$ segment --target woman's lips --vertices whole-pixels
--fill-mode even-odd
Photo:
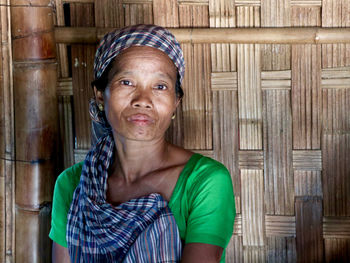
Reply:
[[[143,126],[144,125],[148,125],[154,123],[154,119],[149,116],[145,114],[135,114],[128,117],[127,120],[136,124],[139,125]]]

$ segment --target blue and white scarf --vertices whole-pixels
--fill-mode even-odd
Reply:
[[[174,217],[162,196],[156,193],[140,198],[131,200],[117,206],[112,205],[106,202],[107,180],[108,176],[107,172],[113,158],[115,143],[110,133],[100,139],[87,155],[83,167],[80,182],[74,193],[72,203],[68,214],[67,235],[68,250],[73,263],[79,262],[178,262],[181,258],[181,242],[177,226]]]

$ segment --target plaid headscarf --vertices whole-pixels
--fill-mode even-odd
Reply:
[[[108,169],[113,159],[115,143],[112,135],[108,134],[100,139],[87,155],[82,170],[80,182],[74,193],[72,203],[68,214],[67,231],[67,241],[71,262],[142,262],[178,262],[181,258],[181,240],[175,220],[170,210],[161,195],[155,194],[131,200],[120,205],[114,206],[106,202]]]
[[[97,104],[95,99],[91,99],[89,105],[89,111],[92,122],[90,123],[92,124],[91,131],[91,141],[92,145],[95,145],[99,139],[105,136],[112,131],[112,129],[107,120],[104,111],[100,111]]]
[[[95,56],[94,67],[94,76],[96,80],[101,76],[106,68],[113,59],[124,50],[132,46],[147,46],[155,48],[165,53],[173,62],[177,68],[180,79],[180,84],[181,84],[184,76],[185,68],[185,64],[182,50],[179,44],[175,38],[169,31],[162,27],[154,25],[137,25],[126,27],[122,29],[113,31],[105,35],[100,43]]]

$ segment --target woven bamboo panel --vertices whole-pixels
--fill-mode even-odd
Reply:
[[[308,4],[307,0],[303,2],[307,5],[307,8],[301,5],[300,4],[296,6],[292,6],[291,11],[291,15],[292,19],[291,22],[293,27],[297,27],[316,26],[320,26],[321,24],[321,14],[320,10],[321,10],[320,6],[314,5],[316,6],[312,6],[311,0]],[[295,0],[294,3],[296,3]]]
[[[250,44],[245,45],[239,44],[238,47],[238,83],[239,105],[240,150],[255,150],[262,149],[262,93],[260,87],[261,84],[260,79],[260,48],[258,45]]]
[[[74,113],[75,129],[76,137],[75,148],[89,148],[91,144],[90,132],[91,126],[90,117],[88,112],[89,106],[89,101],[93,96],[93,91],[91,87],[91,83],[93,79],[92,73],[93,63],[93,59],[95,52],[95,45],[72,45],[72,63],[74,63],[72,66],[72,76],[74,100]]]
[[[210,27],[222,28],[223,27],[235,27],[235,11],[234,2],[229,0],[221,1],[209,0],[209,5]],[[232,44],[212,44],[211,46],[212,72],[219,72],[236,71],[236,45]]]
[[[350,2],[347,0],[322,0],[322,27],[350,27]],[[322,46],[322,68],[350,66],[350,44],[328,44]]]
[[[321,76],[321,63],[320,59],[321,55],[321,47],[318,45],[292,45],[292,96],[293,118],[293,149],[320,149],[320,143],[321,129],[320,116],[321,92],[320,86]]]
[[[213,128],[214,146],[215,159],[221,161],[229,170],[232,176],[234,187],[235,196],[239,198],[241,189],[240,184],[239,172],[237,163],[238,161],[238,139],[237,100],[237,92],[227,91],[218,91],[213,93],[213,108],[215,109],[213,113],[213,119],[217,120],[214,124]]]
[[[68,77],[71,75],[70,68],[70,61],[68,55],[68,50],[66,44],[56,44],[57,59],[59,64],[58,71],[58,78],[59,78],[57,90],[58,100],[59,119],[60,137],[60,142],[61,150],[63,154],[63,160],[58,164],[65,168],[69,167],[74,164],[73,151],[74,147],[73,142],[73,127],[72,102],[71,100],[73,95],[72,86],[72,80]],[[64,13],[64,9],[62,0],[55,0],[56,12],[56,16],[54,16],[55,25],[60,26],[65,26],[66,24]]]
[[[187,3],[184,3],[180,2],[179,7],[179,23],[180,27],[208,27],[209,25],[209,17],[208,6],[202,5],[195,5],[197,4],[192,5]]]
[[[183,114],[184,142],[184,147],[191,149],[212,149],[212,98],[210,88],[210,46],[207,44],[183,44],[182,46],[186,63],[186,71],[183,85],[185,93],[182,106]],[[179,5],[179,12],[180,26],[187,27],[208,27],[208,16],[207,7],[199,5]]]
[[[226,263],[243,262],[243,253],[242,238],[243,237],[234,235],[235,236],[232,236],[231,240],[227,248],[226,253]]]
[[[348,239],[341,239],[333,238],[331,239],[325,239],[325,262],[340,262],[345,263],[350,261],[350,240]]]
[[[183,117],[182,104],[182,100],[176,111],[175,119],[173,120],[172,121],[169,128],[166,133],[166,139],[171,142],[177,145],[182,146],[184,145],[184,140],[183,121]]]
[[[350,134],[338,135],[339,134],[325,135],[324,134],[322,143],[323,163],[323,191],[324,213],[325,216],[350,216],[350,200],[349,196],[350,182],[349,176],[350,172],[349,164],[350,160],[350,156],[349,152],[350,148]]]
[[[262,263],[266,262],[266,251],[264,248],[260,247],[254,247],[248,246],[250,247],[245,247],[243,251],[243,262],[251,262]]]
[[[265,71],[261,72],[261,86],[262,90],[266,90],[270,89],[274,90],[279,89],[285,89],[290,90],[291,88],[291,71],[289,70],[283,70],[279,71]]]
[[[321,100],[320,78],[321,72],[321,47],[318,45],[293,45],[292,48],[292,98],[293,122],[293,149],[319,149],[321,136],[320,110]],[[298,6],[292,8],[292,26],[320,26],[321,22],[320,15],[320,7],[315,7],[305,8]]]
[[[238,86],[239,103],[239,120],[240,142],[240,150],[255,150],[262,149],[262,101],[260,75],[261,66],[260,68],[261,58],[260,49],[260,45],[248,44],[245,45],[239,44],[237,50],[238,53],[237,58]],[[237,18],[237,27],[258,27],[260,24],[260,15],[258,7],[252,7],[243,6],[237,8],[236,14]]]
[[[322,189],[321,172],[319,171],[295,171],[294,176],[295,192],[295,196],[322,196]]]
[[[209,45],[205,44],[196,44],[192,46],[191,44],[183,44],[184,56],[187,64],[183,87],[186,94],[183,100],[182,108],[183,112],[184,142],[184,147],[192,149],[212,149],[212,101],[209,83],[210,69],[208,64],[210,61],[210,52]]]
[[[73,95],[72,78],[61,78],[58,82],[57,92],[58,96],[58,107],[59,113],[61,117],[59,120],[60,133],[61,149],[63,153],[63,167],[68,167],[74,164],[74,160],[73,151],[74,147],[73,128],[72,107]]]
[[[330,239],[333,238],[350,238],[350,217],[324,217],[323,222],[323,236]]]
[[[337,68],[323,69],[321,75],[322,76],[321,85],[322,88],[328,88],[332,89],[337,88],[349,88],[350,86],[350,67],[340,67],[342,68]]]
[[[123,27],[125,22],[124,20],[125,20],[123,9],[123,1],[121,0],[95,0],[94,8],[95,16],[95,25],[98,27]]]
[[[322,199],[318,197],[307,197],[303,198],[297,197],[295,202],[296,228],[296,232],[297,236],[300,240],[297,244],[297,256],[298,262],[323,262],[323,255],[324,251],[322,235]],[[307,249],[304,248],[307,243]],[[308,227],[308,231],[304,230]]]
[[[72,74],[74,106],[74,118],[76,139],[75,143],[75,147],[81,149],[81,148],[86,149],[90,147],[91,143],[90,131],[91,127],[90,117],[88,112],[89,106],[89,101],[93,96],[93,92],[90,84],[93,79],[93,62],[95,51],[95,45],[72,45],[71,51],[72,61],[71,60],[72,68]],[[72,26],[94,26],[94,4],[85,4],[75,3],[70,5],[70,22]]]
[[[178,1],[174,0],[162,1],[164,0],[153,0],[154,19],[154,23],[161,26],[166,27],[179,27],[179,18]]]
[[[153,2],[149,1],[146,3],[137,3],[137,1],[129,1],[128,3],[123,5],[125,14],[125,26],[144,23],[147,24],[152,24],[153,22],[153,14],[152,3]]]
[[[68,167],[74,164],[74,160],[73,151],[74,147],[73,128],[72,123],[73,125],[72,114],[72,100],[71,96],[60,96],[59,99],[58,103],[59,109],[59,114],[63,117],[60,121],[60,139],[62,143],[63,161],[63,163],[64,167]]]
[[[235,218],[234,227],[234,235],[237,236],[242,236],[242,215],[241,213],[237,213],[237,214]]]
[[[265,0],[261,1],[261,14],[262,16],[261,23],[263,27],[269,27],[273,26],[278,27],[287,27],[291,25],[291,15],[290,17],[291,8],[290,1],[288,0]]]
[[[245,246],[263,246],[265,243],[264,218],[263,190],[263,174],[261,170],[241,170],[241,183],[242,187],[241,191],[242,209],[242,222],[243,244]]]
[[[277,263],[282,262],[287,262],[289,263],[296,262],[296,242],[295,238],[270,237],[268,237],[267,240],[267,256],[266,258],[267,262],[273,262]]]
[[[167,139],[179,145],[223,162],[231,172],[234,186],[237,214],[233,235],[226,251],[226,262],[348,262],[350,255],[349,229],[350,205],[350,172],[348,164],[350,160],[350,51],[349,44],[250,44],[212,43],[209,35],[205,44],[181,43],[186,61],[186,71],[183,85],[185,96],[166,135]],[[223,0],[219,1],[209,0],[126,0],[80,1],[70,1],[71,26],[119,27],[139,23],[154,23],[171,28],[193,28],[294,27],[350,27],[350,9],[348,0]],[[70,142],[65,147],[66,162],[74,155],[75,161],[83,160],[90,144],[90,127],[86,104],[90,96],[91,66],[95,46],[77,45],[72,48],[72,87],[68,78],[62,78],[58,84],[61,94],[59,102],[61,113],[68,121],[72,113],[76,117],[70,122],[61,123],[62,140]],[[73,93],[74,107],[68,100]]]
[[[291,5],[289,0],[265,0],[261,2],[261,27],[287,27],[291,26]],[[262,46],[262,70],[283,70],[290,69],[290,45],[283,45],[267,44]]]
[[[323,135],[322,139],[323,179],[324,215],[329,216],[350,216],[350,200],[349,196],[350,182],[349,176],[350,172],[349,164],[350,158],[350,121],[349,117],[350,103],[350,89],[324,89],[322,93],[323,101]]]
[[[254,169],[252,170],[263,169],[264,167],[264,155],[263,151],[249,151],[245,150],[247,151],[239,151],[239,168],[242,169]]]
[[[292,174],[292,142],[290,100],[290,93],[286,90],[266,90],[264,93],[264,140],[265,162],[265,201],[267,214],[286,215],[292,215],[294,212],[294,184]]]
[[[237,90],[238,89],[237,76],[237,72],[213,72],[211,75],[211,89],[214,91],[233,90]]]
[[[64,44],[58,44],[56,45],[57,55],[57,59],[60,66],[58,68],[58,77],[60,78],[69,76],[69,60],[67,50],[67,46]],[[56,16],[54,16],[55,25],[60,26],[64,26],[65,24],[64,11],[62,0],[55,0],[56,12]]]
[[[296,235],[296,228],[295,217],[293,216],[274,216],[266,215],[265,219],[266,227],[266,235],[269,237],[295,237]]]

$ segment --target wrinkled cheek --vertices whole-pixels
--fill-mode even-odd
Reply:
[[[163,124],[160,130],[161,130],[165,133],[169,128],[171,124],[171,118],[169,119],[164,120]]]

